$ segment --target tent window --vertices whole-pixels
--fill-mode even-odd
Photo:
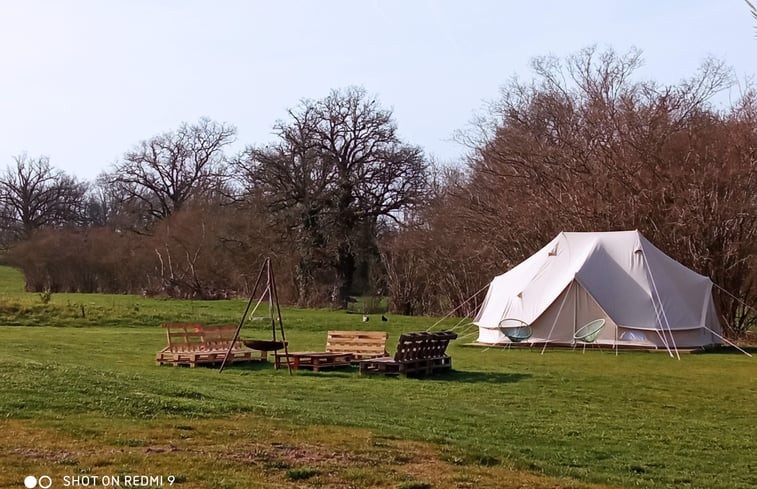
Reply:
[[[620,340],[624,341],[641,342],[650,342],[646,336],[643,332],[637,331],[625,331],[620,335]]]

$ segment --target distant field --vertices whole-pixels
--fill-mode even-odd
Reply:
[[[21,276],[11,269],[0,267],[0,466],[0,487],[18,487],[26,474],[47,472],[52,476],[144,473],[174,475],[179,488],[308,487],[381,488],[462,487],[608,487],[757,488],[757,427],[753,421],[757,393],[757,362],[740,354],[683,355],[679,362],[663,354],[556,351],[481,349],[462,346],[471,336],[450,346],[455,372],[427,380],[361,377],[353,370],[335,370],[321,373],[276,371],[269,365],[234,366],[220,375],[216,369],[156,367],[152,358],[165,342],[159,322],[189,320],[211,323],[236,323],[245,301],[178,301],[91,294],[54,294],[46,305],[38,294],[21,292]],[[434,319],[391,316],[385,324],[375,315],[368,324],[345,312],[286,309],[284,320],[292,349],[323,349],[327,329],[387,329],[394,346],[400,332],[427,329]],[[271,333],[263,322],[254,321],[242,331],[245,337],[267,338]]]

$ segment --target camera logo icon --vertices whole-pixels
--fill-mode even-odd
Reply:
[[[51,487],[52,483],[52,479],[47,475],[43,475],[38,478],[32,475],[28,475],[24,480],[24,486],[28,489],[33,489],[37,487],[43,489],[47,489]]]

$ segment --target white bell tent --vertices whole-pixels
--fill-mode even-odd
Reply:
[[[693,348],[721,343],[721,328],[712,297],[712,283],[709,278],[696,273],[671,258],[654,246],[637,231],[594,233],[561,233],[542,249],[506,273],[494,278],[474,323],[479,327],[478,343],[487,344],[505,344],[511,342],[503,332],[508,324],[528,324],[532,330],[525,343],[576,345],[576,333],[583,325],[603,318],[604,325],[596,338],[589,340],[597,344],[624,347],[664,348],[669,352],[684,348]]]

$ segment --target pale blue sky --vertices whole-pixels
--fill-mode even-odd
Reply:
[[[55,167],[90,180],[138,142],[204,116],[238,126],[236,150],[250,143],[266,143],[272,139],[271,126],[302,98],[323,98],[331,88],[360,85],[394,111],[401,136],[441,161],[454,162],[465,150],[449,140],[455,131],[464,127],[484,101],[496,98],[499,87],[515,74],[528,79],[530,58],[544,54],[567,55],[591,44],[623,51],[635,45],[644,52],[643,76],[671,84],[691,75],[707,54],[724,59],[742,79],[757,74],[757,42],[753,21],[743,0],[600,1],[594,0],[524,2],[520,1],[246,1],[122,0],[79,1],[0,0],[0,168],[4,168],[16,154],[47,155]]]

